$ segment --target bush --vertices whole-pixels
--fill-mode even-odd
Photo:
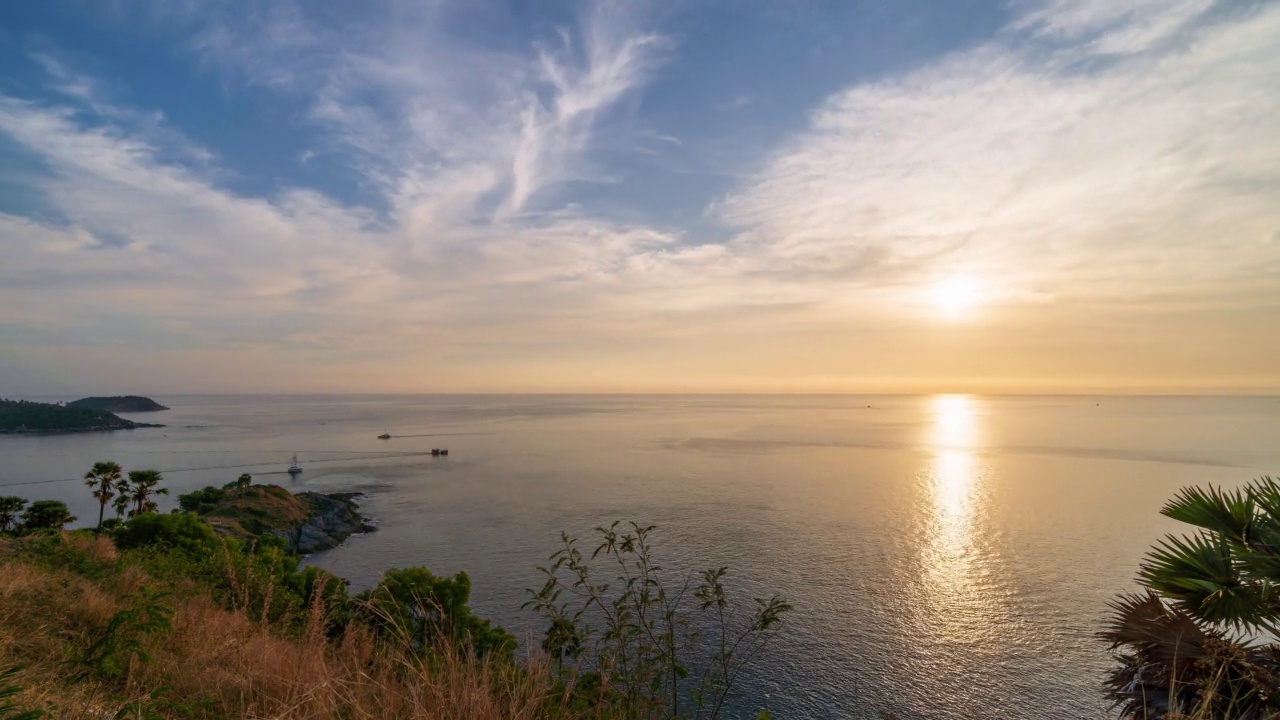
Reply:
[[[656,719],[687,716],[691,706],[697,718],[721,719],[742,670],[759,656],[792,606],[779,597],[757,599],[749,615],[736,612],[725,583],[728,568],[706,570],[697,581],[692,575],[669,582],[655,561],[649,537],[654,528],[631,523],[628,531],[619,531],[618,523],[595,529],[601,543],[587,556],[572,538],[562,534],[562,547],[552,555],[552,565],[540,569],[547,578],[542,588],[528,591],[532,599],[524,606],[542,614],[549,624],[542,646],[556,664],[565,687],[572,688],[573,704],[583,710],[608,704],[630,718]],[[603,582],[592,562],[599,557],[616,576]]]
[[[516,646],[515,638],[500,627],[483,618],[472,615],[467,603],[470,593],[470,582],[466,572],[460,572],[452,578],[437,577],[423,566],[389,570],[376,587],[358,596],[367,619],[382,632],[405,641],[413,648],[425,649],[442,636],[469,643],[478,656],[509,654]]]
[[[179,496],[178,500],[181,511],[202,514],[209,512],[220,502],[225,498],[227,493],[225,489],[209,486],[199,490]]]
[[[221,541],[211,526],[189,513],[163,515],[151,513],[137,516],[125,523],[112,533],[118,549],[125,550],[156,546],[161,546],[179,551],[194,557],[205,557],[216,554],[221,550]]]
[[[43,530],[62,530],[66,524],[76,521],[77,517],[71,516],[64,502],[52,500],[41,500],[33,503],[26,509],[22,516],[21,525],[22,532],[27,533]]]

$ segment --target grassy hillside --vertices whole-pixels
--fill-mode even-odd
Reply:
[[[52,710],[52,716],[72,720],[95,718],[226,718],[333,719],[373,718],[574,719],[588,716],[568,709],[542,660],[517,663],[495,656],[482,660],[464,644],[444,637],[432,643],[429,659],[361,624],[349,624],[337,639],[333,636],[336,605],[325,602],[326,591],[318,590],[305,606],[283,585],[273,585],[266,577],[269,567],[225,557],[224,581],[202,576],[197,562],[157,548],[120,551],[110,539],[81,534],[0,541],[0,668],[23,666],[16,678],[19,707]]]
[[[289,534],[307,520],[311,512],[310,507],[287,489],[273,485],[252,485],[242,490],[209,488],[183,497],[183,508],[195,511],[207,522],[221,533],[240,539],[276,532]]]

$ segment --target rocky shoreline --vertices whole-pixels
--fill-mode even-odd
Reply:
[[[366,497],[360,493],[336,493],[326,494],[310,491],[295,494],[311,510],[307,520],[294,530],[291,537],[285,537],[293,550],[304,555],[337,547],[350,536],[376,530],[376,526],[361,513],[356,499]]]

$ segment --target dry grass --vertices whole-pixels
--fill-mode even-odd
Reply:
[[[143,698],[158,687],[168,688],[163,697],[175,705],[159,709],[167,717],[329,719],[401,718],[443,720],[531,720],[535,718],[574,718],[552,694],[553,683],[548,667],[536,658],[518,665],[478,660],[464,649],[450,644],[439,645],[428,661],[386,647],[357,625],[336,642],[325,637],[326,608],[318,604],[311,608],[304,629],[287,634],[217,605],[206,595],[196,594],[169,597],[174,609],[170,633],[144,641],[151,662],[133,662],[122,682],[113,689],[73,680],[66,660],[86,644],[86,636],[124,606],[125,596],[149,581],[143,572],[133,567],[98,583],[69,572],[37,568],[0,546],[0,668],[20,664],[27,667],[18,681],[26,688],[22,701],[31,704],[52,703],[59,708],[58,716],[70,719],[111,717],[125,698]],[[71,539],[98,557],[109,558],[115,551],[108,540]]]

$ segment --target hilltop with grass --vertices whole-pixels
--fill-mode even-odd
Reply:
[[[246,475],[222,488],[210,487],[179,497],[180,509],[195,513],[221,534],[243,541],[269,534],[284,540],[288,549],[305,555],[338,546],[353,534],[374,531],[374,526],[360,513],[356,493],[323,494],[314,492],[293,493],[282,487],[274,485],[253,485],[251,476]]]
[[[119,417],[106,410],[27,401],[0,399],[0,434],[43,433],[66,433],[123,430],[150,427],[164,427],[160,425],[136,422]]]

